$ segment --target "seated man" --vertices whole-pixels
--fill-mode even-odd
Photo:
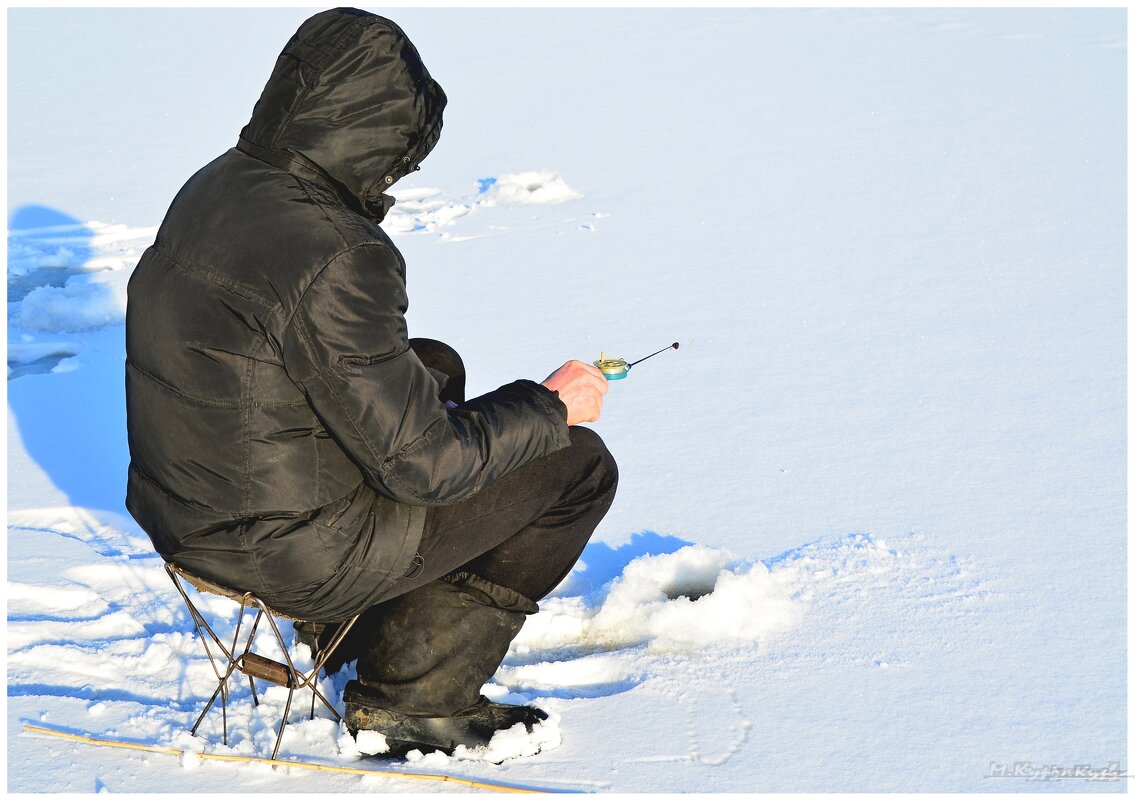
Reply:
[[[525,618],[569,571],[612,501],[618,477],[614,462],[597,434],[574,424],[598,419],[607,385],[601,373],[589,364],[571,360],[540,383],[522,379],[466,402],[460,357],[437,341],[407,339],[405,262],[378,224],[394,200],[383,192],[425,159],[439,137],[446,97],[403,32],[389,20],[356,10],[321,12],[305,22],[285,47],[237,145],[196,173],[180,191],[130,281],[127,320],[127,403],[131,461],[126,505],[164,558],[215,582],[255,593],[280,612],[317,623],[334,623],[366,610],[356,650],[358,677],[344,692],[348,727],[382,731],[395,748],[481,745],[497,730],[545,718],[539,709],[490,703],[479,688],[496,670]]]

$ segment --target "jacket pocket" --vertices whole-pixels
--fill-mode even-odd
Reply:
[[[337,360],[340,365],[361,366],[371,366],[389,361],[399,357],[402,354],[380,354],[376,355],[340,355]]]
[[[361,489],[361,484],[347,495],[332,502],[320,508],[315,515],[311,522],[330,528],[336,528],[336,524],[343,518]]]

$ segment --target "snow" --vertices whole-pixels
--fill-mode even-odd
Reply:
[[[1121,791],[1126,764],[1126,12],[1122,9],[403,9],[385,12],[405,27],[450,99],[443,138],[421,170],[398,184],[387,227],[409,262],[410,333],[450,341],[464,354],[474,394],[519,377],[542,378],[568,358],[641,357],[677,339],[682,349],[659,355],[613,386],[596,425],[620,463],[620,495],[575,570],[527,623],[485,694],[498,701],[538,704],[550,717],[532,733],[502,732],[488,748],[381,761],[382,737],[351,738],[329,716],[293,714],[280,753],[286,759],[579,793]],[[123,508],[126,461],[122,358],[125,283],[183,180],[234,142],[282,45],[311,9],[10,9],[8,13],[9,83],[7,689],[8,790],[29,792],[454,792],[459,785],[202,760],[194,754],[270,754],[286,693],[234,684],[224,745],[219,713],[187,732],[216,683],[188,617],[147,540]],[[181,757],[95,747],[24,732],[25,724],[176,749]],[[222,630],[233,622],[229,601],[202,599],[205,615]],[[348,666],[320,685],[337,702],[354,668]],[[1080,764],[1108,780],[1053,778]]]
[[[484,193],[491,204],[509,205],[513,204],[536,205],[563,203],[580,198],[581,194],[569,187],[562,177],[549,170],[535,170],[512,174],[505,174],[494,180]]]

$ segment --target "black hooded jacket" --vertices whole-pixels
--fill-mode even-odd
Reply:
[[[438,400],[439,382],[407,346],[405,261],[377,224],[393,201],[382,191],[418,166],[438,140],[446,97],[403,32],[387,19],[351,9],[337,9],[309,18],[285,47],[236,147],[197,172],[180,191],[129,282],[126,371],[130,465],[127,506],[162,556],[215,581],[260,593],[280,611],[315,620],[338,620],[371,605],[413,560],[428,506],[459,502],[520,465],[569,445],[565,408],[554,393],[532,381],[517,381],[450,411]]]

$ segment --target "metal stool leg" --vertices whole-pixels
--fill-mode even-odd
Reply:
[[[342,718],[318,686],[319,673],[357,621],[358,615],[343,624],[329,645],[314,655],[314,667],[305,675],[296,668],[276,620],[278,614],[252,593],[239,593],[195,576],[168,562],[165,569],[185,603],[218,682],[217,686],[191,729],[194,735],[219,696],[221,701],[223,742],[227,746],[227,704],[229,695],[228,682],[234,671],[240,671],[248,678],[253,704],[260,705],[253,677],[287,688],[288,692],[271,759],[277,758],[290,714],[295,690],[305,688],[312,690],[310,719],[314,719],[316,697],[320,700],[338,722]],[[189,582],[198,592],[218,594],[237,603],[239,610],[230,648],[225,645],[190,599],[181,581]],[[255,638],[262,620],[266,620],[271,633],[285,660],[281,662],[254,653]],[[256,613],[242,641],[242,633],[245,629],[245,616],[254,606]],[[210,639],[219,653],[215,655],[209,643]]]

